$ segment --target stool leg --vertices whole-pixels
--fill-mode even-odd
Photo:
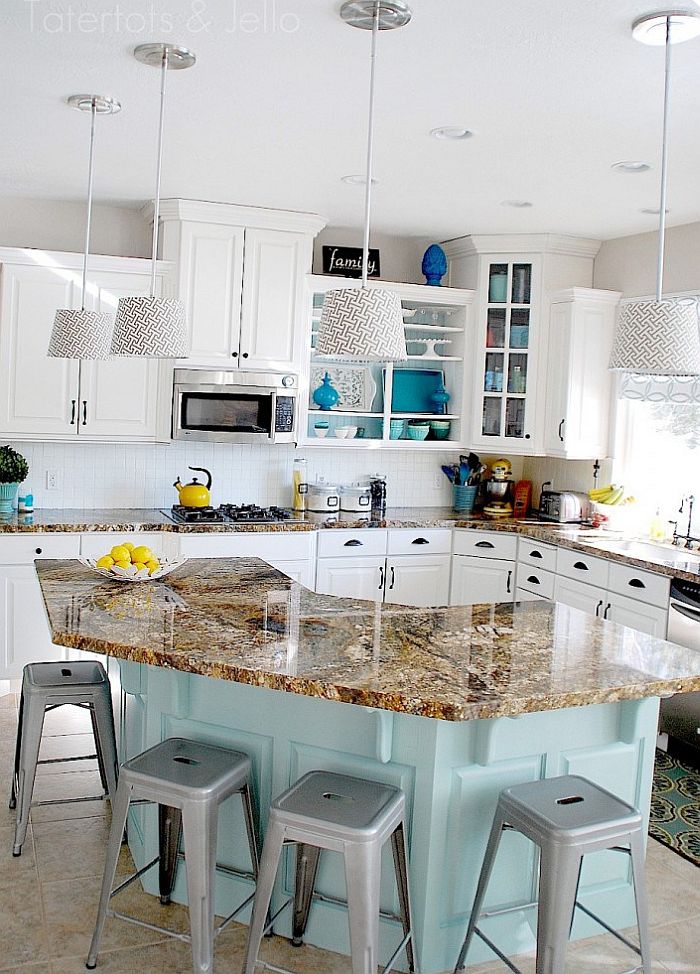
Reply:
[[[411,938],[408,942],[405,949],[410,973],[415,972],[415,963],[413,937],[413,925],[408,878],[408,868],[404,826],[402,822],[392,834],[392,849],[404,938],[411,931]]]
[[[97,752],[100,756],[100,763],[106,779],[106,789],[110,799],[113,800],[117,787],[118,765],[112,703],[109,688],[107,687],[95,695],[91,710]]]
[[[301,946],[308,922],[309,915],[321,851],[318,847],[303,843],[298,843],[296,851],[296,863],[295,892],[293,910],[293,929],[292,942],[294,946]]]
[[[165,805],[158,805],[159,833],[159,891],[161,904],[168,905],[171,901],[171,897],[175,882],[182,827],[182,814],[180,809]]]
[[[112,820],[108,840],[101,892],[96,923],[86,963],[86,967],[91,970],[96,967],[98,953],[119,858],[132,790],[131,786],[122,782],[118,787],[112,808]]]
[[[253,874],[257,882],[259,871],[259,854],[257,837],[253,809],[251,791],[247,781],[241,790],[241,795],[252,867]]]
[[[23,704],[22,721],[19,730],[21,737],[18,766],[17,783],[17,810],[16,825],[13,849],[13,856],[20,856],[25,841],[35,780],[43,727],[45,711],[44,699],[32,694],[27,696]]]
[[[214,905],[218,812],[218,806],[205,802],[185,803],[182,811],[190,927],[193,968],[194,974],[211,974],[213,969],[214,921]]]
[[[9,803],[9,809],[12,810],[16,808],[17,802],[17,785],[19,773],[20,753],[21,753],[22,727],[24,703],[24,692],[20,697],[18,724],[16,739],[14,766],[11,791],[11,795]]]
[[[99,745],[99,738],[94,707],[90,704],[88,708],[90,715],[98,767],[102,788],[105,795],[109,795],[109,790],[104,763],[101,747]]]
[[[574,850],[551,846],[542,850],[540,868],[539,899],[537,937],[536,974],[561,974],[565,968],[565,959],[577,891],[581,855]]]
[[[471,912],[466,935],[454,970],[454,974],[465,968],[465,959],[478,921],[489,880],[495,860],[505,821],[498,807],[497,808],[492,825],[484,856],[474,901]]]
[[[643,974],[651,974],[652,968],[650,949],[648,915],[645,876],[644,843],[641,831],[633,833],[630,837],[630,844],[637,918]]]
[[[373,842],[345,846],[345,865],[350,933],[351,963],[352,974],[377,974],[378,956],[381,862],[381,851]]]
[[[260,866],[248,936],[243,974],[254,974],[257,958],[265,927],[285,835],[284,827],[271,817],[261,856]]]

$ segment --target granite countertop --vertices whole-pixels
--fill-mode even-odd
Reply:
[[[147,664],[299,694],[450,721],[507,716],[700,689],[700,666],[695,652],[561,605],[542,602],[422,609],[316,595],[257,558],[190,560],[161,582],[133,584],[106,580],[75,561],[36,561],[54,643]]]

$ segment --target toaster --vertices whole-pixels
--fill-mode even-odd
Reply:
[[[559,523],[578,523],[588,518],[590,509],[589,497],[583,493],[572,491],[561,491],[546,489],[544,484],[540,497],[538,513],[539,519]]]

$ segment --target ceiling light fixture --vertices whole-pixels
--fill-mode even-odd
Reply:
[[[471,138],[474,134],[472,131],[464,127],[456,126],[444,126],[431,129],[429,135],[439,140],[465,140]]]
[[[501,205],[518,209],[523,209],[530,208],[534,205],[532,202],[525,200],[505,200],[501,202]]]
[[[163,43],[154,43],[136,46],[134,56],[139,62],[160,68],[161,76],[156,182],[152,242],[152,265],[150,295],[125,297],[119,300],[111,349],[113,355],[158,358],[184,358],[189,354],[189,342],[187,333],[184,307],[179,300],[156,297],[157,246],[158,238],[165,110],[166,79],[168,70],[181,70],[189,68],[196,63],[196,56],[186,48]]]
[[[345,175],[341,177],[341,181],[347,184],[355,186],[366,186],[366,174],[351,174],[349,175]],[[378,180],[373,176],[371,180],[373,186],[378,184]]]
[[[625,305],[619,315],[609,369],[637,374],[674,377],[700,374],[700,333],[698,327],[698,312],[696,302],[687,300],[663,300],[663,283],[668,161],[668,131],[672,44],[698,35],[697,24],[700,18],[694,15],[670,12],[645,17],[635,22],[632,29],[634,37],[639,40],[649,36],[649,31],[644,32],[644,26],[655,25],[661,16],[665,22],[665,62],[658,243],[656,294],[654,301],[632,301]],[[681,21],[692,21],[687,30],[679,30]]]
[[[320,356],[350,359],[357,361],[405,361],[407,356],[402,308],[398,293],[382,288],[368,287],[371,204],[371,194],[373,182],[375,62],[379,31],[401,28],[411,20],[411,10],[403,0],[346,0],[340,11],[341,18],[352,27],[371,31],[370,81],[365,186],[364,232],[361,287],[333,290],[326,293],[320,320],[316,354]]]
[[[97,115],[109,115],[119,113],[122,104],[110,97],[98,95],[75,95],[67,99],[69,107],[91,114],[89,160],[88,169],[87,206],[86,226],[81,288],[81,308],[56,310],[47,356],[75,359],[105,359],[109,358],[113,321],[110,314],[85,309],[85,304],[92,217],[94,171],[94,153]]]
[[[670,27],[670,44],[680,43],[694,38],[700,34],[700,18],[697,14],[681,11],[670,11],[640,17],[632,24],[632,37],[641,43],[652,46],[664,46],[666,42],[667,23]]]
[[[616,172],[623,174],[637,174],[649,171],[651,169],[651,165],[642,161],[622,161],[612,164],[611,168]]]

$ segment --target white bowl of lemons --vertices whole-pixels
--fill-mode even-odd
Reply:
[[[153,581],[163,578],[185,562],[187,558],[162,559],[158,557],[145,545],[135,545],[130,542],[120,542],[107,553],[98,559],[86,558],[79,559],[82,564],[101,575],[115,580],[132,582]]]

